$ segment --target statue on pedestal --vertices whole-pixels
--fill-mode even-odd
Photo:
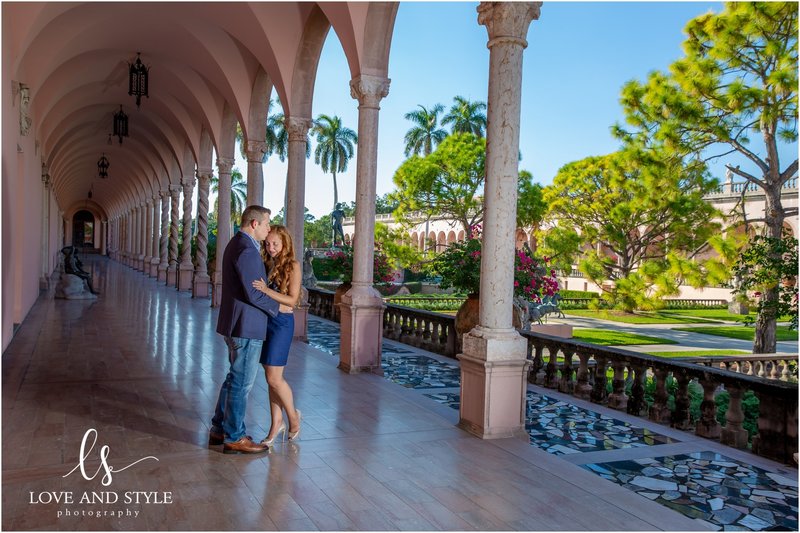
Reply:
[[[305,251],[304,256],[302,272],[302,286],[306,288],[315,288],[317,284],[317,280],[314,273],[312,264],[313,258],[313,251],[309,249]]]
[[[95,298],[98,292],[93,289],[91,274],[82,269],[82,263],[77,256],[77,251],[76,246],[65,246],[61,251],[64,256],[64,272],[56,289],[56,297],[70,299],[84,299]]]
[[[342,224],[345,214],[341,208],[342,204],[340,203],[336,205],[336,209],[332,212],[331,216],[332,222],[332,231],[333,237],[332,241],[334,247],[337,245],[337,235],[340,236],[342,246],[344,243],[344,237]]]

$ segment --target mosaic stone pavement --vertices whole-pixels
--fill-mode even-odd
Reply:
[[[607,416],[597,413],[542,395],[527,391],[526,426],[531,444],[554,455],[560,455],[656,445],[675,442],[676,440]],[[459,409],[459,394],[444,392],[424,395],[455,409]]]
[[[797,480],[769,472],[712,452],[698,452],[690,454],[580,465],[597,475],[688,516],[704,521],[719,530],[798,530],[798,513]],[[526,425],[531,444],[554,455],[561,455],[660,445],[679,441],[643,428],[528,390]],[[460,384],[460,371],[457,363],[444,362],[384,341],[382,364],[385,378],[403,386],[416,389],[458,388]],[[309,344],[339,357],[339,326],[311,318],[309,322]],[[456,392],[433,391],[423,395],[454,409],[459,410],[460,395]]]
[[[707,521],[725,531],[732,530],[798,530],[798,480],[772,473],[763,470],[712,452],[698,452],[692,454],[581,465],[593,472],[628,489],[688,516]]]

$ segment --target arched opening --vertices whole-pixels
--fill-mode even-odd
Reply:
[[[75,213],[72,220],[72,244],[78,247],[82,247],[93,248],[95,240],[95,230],[96,228],[94,216],[87,210],[80,210]]]
[[[447,237],[447,244],[449,245],[452,243],[456,242],[456,236],[455,232],[451,230],[448,234]]]

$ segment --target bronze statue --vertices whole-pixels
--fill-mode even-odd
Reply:
[[[65,273],[77,276],[83,279],[86,283],[89,289],[92,294],[100,294],[92,288],[92,277],[90,273],[82,269],[82,263],[77,255],[77,248],[73,245],[63,247],[61,251],[65,256],[64,267]]]

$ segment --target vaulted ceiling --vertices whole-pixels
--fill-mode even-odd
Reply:
[[[212,165],[200,142],[208,138],[220,155],[232,156],[234,143],[229,133],[231,120],[239,121],[246,139],[263,140],[266,103],[274,86],[287,116],[310,117],[315,74],[322,46],[332,26],[342,46],[353,78],[363,74],[387,76],[386,66],[397,3],[229,2],[162,2],[3,3],[4,60],[9,59],[12,82],[29,88],[32,131],[52,179],[54,192],[62,210],[85,200],[91,186],[95,202],[110,216],[194,173],[194,164]],[[128,69],[139,53],[149,72],[149,98],[143,98],[139,109],[128,92]],[[114,114],[121,108],[129,116],[129,137],[108,144]],[[97,179],[97,161],[104,153],[110,162],[109,179]]]

